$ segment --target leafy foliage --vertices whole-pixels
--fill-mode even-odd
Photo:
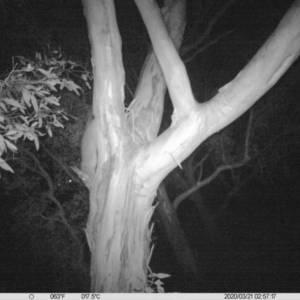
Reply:
[[[26,244],[23,260],[30,259],[34,253],[37,262],[30,265],[30,270],[40,273],[38,281],[32,282],[32,287],[39,286],[39,292],[60,288],[71,291],[78,291],[79,287],[88,286],[88,257],[84,231],[88,210],[87,192],[83,186],[70,169],[69,165],[77,164],[79,160],[79,141],[84,127],[85,119],[84,101],[86,96],[78,94],[91,86],[88,81],[91,77],[90,73],[82,66],[66,58],[60,51],[49,51],[49,55],[37,53],[33,59],[18,57],[14,59],[13,68],[0,82],[0,146],[1,168],[15,173],[5,172],[1,178],[3,195],[13,207],[12,212],[13,224],[10,228],[12,234],[16,239],[16,245],[22,247]],[[39,281],[50,282],[45,277],[50,276],[54,270],[58,270],[59,275],[48,284],[41,286]],[[10,157],[15,158],[8,165]],[[41,265],[49,266],[41,269]],[[18,150],[17,154],[11,153]],[[21,292],[23,287],[18,287]],[[64,286],[60,283],[64,280]],[[23,276],[21,271],[19,277]]]
[[[148,279],[148,287],[145,289],[146,293],[164,293],[163,282],[160,280],[162,279],[170,277],[172,275],[161,273],[155,273],[148,267],[149,268]]]
[[[83,68],[72,61],[65,58],[60,50],[50,51],[49,59],[46,54],[42,55],[37,52],[34,59],[30,59],[19,56],[13,59],[13,69],[0,82],[0,168],[13,172],[12,168],[9,166],[3,158],[3,154],[8,150],[15,152],[17,149],[15,145],[16,141],[22,138],[27,139],[34,142],[36,149],[40,147],[39,138],[46,134],[52,137],[53,133],[53,128],[58,127],[63,128],[63,121],[68,119],[63,109],[59,108],[60,104],[60,98],[57,92],[65,88],[79,95],[79,93],[82,89],[72,78],[79,78],[83,80],[88,87],[90,87],[88,80],[91,78],[88,72]]]

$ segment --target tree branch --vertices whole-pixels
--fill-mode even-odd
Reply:
[[[137,172],[141,178],[151,178],[151,185],[157,186],[166,175],[195,150],[198,145],[211,135],[220,130],[235,120],[254,104],[260,97],[270,89],[297,58],[300,53],[300,0],[297,0],[282,20],[276,30],[248,64],[233,80],[220,89],[218,94],[211,100],[197,105],[191,92],[186,71],[168,36],[158,9],[151,1],[136,0],[150,35],[155,52],[164,74],[170,93],[174,107],[174,112],[172,118],[172,125],[146,148],[144,153],[138,159],[143,162]]]
[[[78,247],[80,256],[80,259],[83,259],[83,246],[81,241],[76,232],[69,223],[65,215],[65,213],[64,209],[62,205],[59,201],[54,195],[54,189],[52,180],[50,176],[42,166],[41,163],[37,157],[32,153],[20,144],[19,149],[21,150],[35,162],[38,169],[39,170],[35,170],[29,166],[25,166],[29,169],[41,175],[46,181],[49,188],[49,190],[44,195],[54,203],[58,210],[57,215],[58,216],[59,216],[58,222],[59,221],[65,225]]]
[[[203,164],[208,157],[210,153],[206,153],[199,162],[195,164],[193,170],[187,171],[193,174],[189,174],[188,178],[192,177],[197,168],[200,167],[200,171],[196,182],[192,187],[188,189],[177,197],[176,198],[173,203],[174,209],[176,210],[180,203],[186,199],[192,194],[196,192],[199,189],[210,183],[222,172],[226,170],[232,170],[245,165],[249,162],[250,158],[249,153],[249,143],[252,121],[253,123],[253,114],[252,110],[251,110],[246,130],[245,137],[244,155],[242,161],[235,163],[228,164],[224,156],[223,159],[224,165],[218,166],[212,174],[208,177],[201,181],[203,168]],[[225,202],[222,211],[228,205],[225,200]],[[194,182],[194,179],[189,181]],[[193,161],[191,160],[190,164]],[[221,152],[224,153],[224,151]]]
[[[156,137],[160,127],[163,110],[164,97],[166,89],[166,85],[163,74],[153,49],[152,48],[144,63],[134,98],[128,109],[128,126],[134,138],[134,142],[150,142]],[[179,49],[182,41],[185,24],[185,1],[179,0],[172,0],[170,1],[166,1],[163,11],[163,17],[171,38],[177,50]]]
[[[195,110],[196,102],[193,96],[189,80],[186,69],[177,52],[170,38],[162,17],[160,10],[155,1],[151,1],[135,0],[146,26],[151,40],[154,51],[158,60],[166,81],[174,108],[177,117],[190,115],[191,110]]]
[[[203,34],[198,34],[199,37],[193,40],[193,42],[183,47],[180,52],[182,55],[189,56],[188,58],[183,61],[188,62],[190,61],[201,52],[203,51],[210,46],[214,44],[222,37],[232,32],[232,30],[219,36],[212,41],[201,47],[200,46],[210,35],[215,25],[220,18],[226,13],[230,6],[234,5],[236,1],[237,0],[228,0],[223,7],[221,7],[219,11],[217,11],[213,18],[210,21],[206,27],[205,32],[204,30]],[[188,53],[193,51],[196,51],[190,55]],[[198,50],[194,50],[198,48],[200,48]]]
[[[67,165],[65,161],[63,161],[60,157],[56,156],[49,150],[47,148],[44,144],[45,143],[41,143],[41,145],[44,150],[51,158],[57,162],[60,166],[72,180],[73,181],[80,184],[83,184],[83,182],[76,176],[71,171],[72,169]]]
[[[178,196],[173,203],[174,208],[176,211],[180,203],[191,195],[199,189],[212,182],[221,172],[226,170],[240,167],[244,165],[245,164],[244,162],[240,162],[240,163],[231,164],[227,165],[222,165],[217,168],[211,175],[203,180],[197,182],[193,187],[189,189],[185,192]]]
[[[194,51],[193,53],[183,59],[185,63],[187,63],[191,61],[198,55],[202,52],[209,48],[211,46],[215,44],[222,38],[232,33],[233,31],[234,30],[229,30],[231,31],[228,31],[215,38],[211,41],[207,43],[203,46],[195,50]]]

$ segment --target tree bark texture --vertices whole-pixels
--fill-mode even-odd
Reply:
[[[93,101],[94,129],[89,138],[94,141],[94,150],[90,155],[95,164],[83,171],[88,174],[86,183],[90,190],[90,210],[87,228],[87,236],[92,255],[91,266],[91,292],[127,292],[144,291],[147,285],[147,268],[150,257],[149,247],[151,231],[148,226],[153,210],[152,204],[158,187],[164,177],[194,151],[205,139],[237,118],[259,99],[266,91],[272,87],[299,55],[300,43],[300,1],[297,1],[283,19],[274,33],[237,77],[219,90],[218,94],[210,101],[203,104],[197,103],[193,96],[185,67],[176,50],[180,45],[184,28],[185,0],[168,0],[162,14],[155,1],[135,0],[149,33],[155,54],[150,54],[146,61],[135,97],[127,110],[124,106],[124,71],[121,53],[121,40],[116,21],[114,2],[110,0],[83,0],[92,52],[92,60],[94,79]],[[174,108],[172,124],[167,130],[157,137],[163,110],[163,99],[166,81]]]

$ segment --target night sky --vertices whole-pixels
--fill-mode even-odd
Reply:
[[[238,173],[243,178],[252,170],[258,170],[234,195],[230,196],[233,184],[230,171],[200,191],[210,211],[216,211],[227,197],[231,198],[225,213],[216,221],[220,240],[214,243],[208,239],[196,207],[189,198],[180,206],[177,213],[187,237],[199,261],[200,279],[186,278],[177,263],[162,228],[158,225],[156,233],[157,243],[152,264],[153,271],[171,274],[171,278],[165,281],[166,292],[300,292],[300,207],[299,196],[300,192],[299,123],[292,123],[289,128],[294,128],[293,134],[278,139],[265,155],[271,157],[268,161],[258,155],[249,166]],[[218,21],[204,43],[209,42],[224,34],[220,40],[202,52],[186,65],[196,99],[200,102],[209,100],[219,88],[234,77],[251,58],[271,33],[293,1],[268,0],[264,1],[252,0],[236,1]],[[89,63],[90,53],[86,24],[83,14],[81,1],[74,0],[56,1],[43,1],[25,0],[21,6],[18,1],[2,0],[6,8],[5,12],[0,8],[0,70],[2,74],[11,68],[11,57],[18,55],[29,56],[40,50],[49,40],[54,47],[60,46],[67,56]],[[14,228],[15,221],[13,212],[17,203],[14,192],[7,192],[3,179],[8,175],[1,172],[0,185],[0,197],[2,204],[0,212],[0,292],[51,292],[59,286],[55,266],[49,265],[49,274],[37,274],[38,267],[34,262],[33,252],[42,255],[38,250],[31,252],[35,246],[30,242],[21,241]],[[150,46],[146,31],[133,0],[116,0],[116,6],[118,23],[123,40],[122,49],[127,83],[133,90],[137,82],[132,74],[139,74],[143,60]],[[276,101],[280,91],[284,90],[283,96],[286,103],[283,110],[286,115],[286,122],[278,112],[266,121],[262,130],[262,137],[257,138],[256,147],[261,148],[278,120],[284,124],[299,119],[300,65],[298,59],[292,67],[266,96],[263,101]],[[221,0],[203,1],[203,9],[206,13],[195,33],[195,24],[199,18],[200,1],[187,0],[187,23],[183,46],[205,29],[209,21],[220,8]],[[242,140],[238,127],[245,128],[247,116],[243,117],[231,125],[238,145]],[[171,200],[175,198],[181,191],[172,186],[172,179],[166,183]],[[167,98],[165,120],[169,120],[172,109]],[[125,89],[126,101],[130,101],[130,93]],[[268,163],[260,168],[260,159]],[[77,289],[70,287],[69,293]],[[207,175],[212,170],[208,166]],[[184,62],[188,57],[183,55]],[[259,103],[255,106],[260,109]]]

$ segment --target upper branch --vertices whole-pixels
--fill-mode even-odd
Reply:
[[[121,132],[124,127],[125,122],[124,109],[124,70],[122,61],[121,46],[121,40],[116,20],[114,2],[110,0],[83,0],[84,10],[88,25],[88,29],[92,52],[92,60],[94,80],[93,95],[93,113],[95,118],[102,116],[106,119],[110,128],[115,128]]]
[[[269,38],[243,70],[237,75],[235,79],[228,83],[220,89],[218,94],[211,100],[201,105],[204,113],[210,117],[207,124],[209,131],[208,136],[221,129],[229,124],[240,116],[249,108],[276,83],[298,57],[300,53],[300,0],[297,0],[284,17],[273,34]]]
[[[160,11],[155,1],[151,1],[135,0],[147,28],[156,56],[158,60],[167,84],[173,105],[176,117],[189,115],[191,110],[195,109],[196,103],[191,88],[186,69],[177,52],[168,33]]]
[[[128,110],[128,124],[130,129],[133,133],[134,140],[145,142],[151,141],[156,137],[160,127],[163,110],[164,99],[166,88],[166,84],[160,67],[152,48],[147,57],[143,66],[135,96]],[[179,49],[182,41],[185,24],[185,0],[170,0],[165,2],[164,8],[162,9],[164,21],[167,27],[171,38],[177,50]]]
[[[239,117],[248,109],[265,93],[273,86],[299,56],[300,52],[300,0],[297,0],[284,17],[275,31],[243,70],[238,74],[236,78],[220,89],[218,94],[211,100],[202,104],[196,104],[192,95],[186,71],[167,33],[157,6],[151,1],[135,0],[138,5],[149,32],[155,52],[164,74],[175,109],[171,127],[153,141],[142,155],[138,159],[141,167],[136,171],[139,176],[148,180],[148,185],[157,185],[166,175],[186,158],[209,136],[225,127]]]

